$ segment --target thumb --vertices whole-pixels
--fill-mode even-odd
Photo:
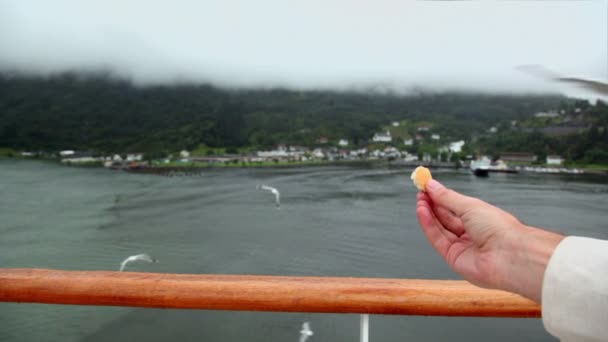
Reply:
[[[447,208],[459,217],[471,209],[479,204],[474,198],[463,195],[453,190],[447,188],[436,180],[433,179],[428,182],[425,190],[435,205],[441,206]]]

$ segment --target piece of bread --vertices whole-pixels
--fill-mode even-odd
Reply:
[[[415,186],[421,191],[425,191],[427,183],[432,179],[431,173],[429,169],[425,167],[421,166],[419,166],[412,172],[411,177],[412,180]]]

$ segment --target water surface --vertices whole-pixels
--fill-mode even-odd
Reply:
[[[420,230],[415,217],[415,188],[410,184],[408,171],[380,168],[321,167],[284,169],[232,169],[208,170],[196,176],[178,177],[132,174],[101,169],[70,168],[47,162],[0,160],[0,267],[33,267],[72,270],[116,270],[125,256],[146,252],[159,259],[157,264],[130,264],[127,269],[141,272],[343,276],[405,278],[459,279],[433,251]],[[0,341],[164,341],[168,340],[227,341],[297,341],[302,321],[310,321],[315,334],[309,341],[357,341],[359,316],[353,315],[172,310],[0,303]],[[550,228],[563,233],[608,238],[608,228],[605,221],[608,186],[605,178],[545,175],[494,175],[487,179],[478,179],[466,172],[436,170],[434,176],[455,189],[481,198],[509,210],[528,224]],[[459,341],[482,340],[505,341],[555,341],[543,329],[539,319],[439,318],[376,315],[371,317],[370,341]],[[272,195],[254,188],[261,183],[277,187],[281,192],[282,207],[277,211]]]

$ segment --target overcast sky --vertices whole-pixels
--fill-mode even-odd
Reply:
[[[346,0],[268,1],[166,1],[161,5],[154,1],[60,1],[0,0],[0,70],[17,70],[44,74],[68,70],[110,70],[139,84],[179,82],[209,82],[224,86],[285,86],[304,89],[316,88],[361,89],[373,86],[401,91],[413,86],[436,89],[460,89],[498,91],[573,91],[516,71],[515,67],[524,64],[540,64],[560,74],[608,80],[608,1],[391,1],[387,0],[363,1]]]

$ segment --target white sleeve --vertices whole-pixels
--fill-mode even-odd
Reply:
[[[542,288],[542,309],[543,323],[547,331],[562,341],[608,341],[608,241],[581,237],[567,237],[558,245],[550,259],[544,276]]]

